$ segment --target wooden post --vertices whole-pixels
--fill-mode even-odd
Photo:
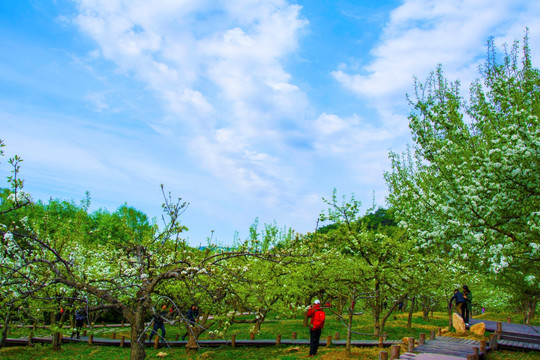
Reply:
[[[113,332],[112,335],[112,339],[116,339],[116,332]]]
[[[379,336],[378,342],[378,346],[379,348],[383,348],[384,346],[383,337],[381,336]]]
[[[106,325],[104,321],[102,321],[102,326],[105,327],[106,327]]]
[[[90,334],[88,340],[89,345],[92,345],[93,343],[93,334]]]
[[[35,332],[36,328],[36,322],[34,322],[33,325],[33,329]]]
[[[486,352],[486,341],[481,341],[480,344],[480,353],[481,351],[484,355]]]
[[[233,334],[231,340],[231,347],[234,347],[232,348],[236,347],[236,343],[235,341],[236,335]]]
[[[122,336],[120,342],[120,348],[124,348],[125,344],[125,336]]]
[[[502,324],[501,322],[497,322],[496,325],[497,326],[496,329],[496,333],[502,333]]]
[[[391,353],[390,360],[398,360],[400,356],[400,352],[401,346],[399,345],[392,345],[391,349]]]
[[[490,339],[490,346],[492,351],[497,351],[498,349],[498,338],[497,334],[491,334]]]
[[[332,337],[333,336],[329,335],[327,337],[327,347],[330,347],[332,344]]]
[[[255,334],[252,332],[250,332],[249,335],[250,340],[254,340]]]
[[[413,337],[409,337],[408,340],[408,351],[410,352],[414,351],[414,341],[415,341]]]
[[[154,340],[154,349],[159,349],[159,341],[160,339],[158,335],[157,336],[157,332]]]
[[[430,340],[434,340],[435,338],[435,332],[434,330],[430,330]]]
[[[419,336],[420,336],[419,339],[419,345],[424,345],[425,343],[425,337],[426,339],[425,333],[420,333]]]
[[[379,356],[379,360],[388,360],[388,352],[384,351],[380,351]]]
[[[338,332],[336,332],[334,338],[335,340],[339,340],[340,338],[340,333]]]
[[[293,340],[297,339],[297,332],[293,332],[292,334],[292,338]]]
[[[276,345],[280,345],[281,343],[281,334],[278,334],[276,337]]]
[[[125,326],[124,321],[123,319],[121,322],[121,327],[123,328]]]
[[[179,341],[179,334],[176,334],[175,341]]]
[[[63,336],[60,332],[58,338],[58,344],[61,345],[63,341]]]
[[[86,336],[87,336],[87,330],[83,330],[83,334],[81,335]]]
[[[473,347],[473,355],[475,356],[475,360],[479,360],[479,347]]]
[[[442,334],[442,330],[439,326],[438,331],[438,336],[441,336]]]
[[[511,323],[511,317],[507,317],[507,322],[510,323]]]

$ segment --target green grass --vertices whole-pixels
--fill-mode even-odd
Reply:
[[[290,352],[291,347],[277,346],[258,348],[232,348],[226,346],[216,349],[203,349],[197,353],[186,353],[185,348],[162,348],[158,350],[147,348],[148,359],[159,359],[158,352],[168,353],[163,359],[233,359],[237,360],[250,359],[269,359],[292,360],[305,358],[308,353],[308,346],[301,346],[296,351]],[[116,359],[129,359],[129,349],[81,344],[64,344],[59,352],[53,351],[50,345],[37,345],[33,347],[13,347],[0,350],[0,359],[21,359],[64,360],[79,359],[83,360]],[[429,334],[429,330],[448,327],[448,314],[436,312],[430,320],[424,320],[420,313],[413,314],[413,327],[409,332],[406,328],[408,313],[399,313],[389,319],[385,329],[390,339],[399,339],[409,336],[418,338],[420,333]],[[308,328],[302,326],[303,318],[299,316],[294,318],[285,318],[273,313],[262,326],[260,333],[255,336],[259,339],[275,339],[279,333],[283,339],[289,339],[295,331],[299,339],[309,339]],[[540,360],[540,352],[525,353],[504,351],[506,352],[490,353],[487,359],[492,360],[510,359]],[[322,338],[340,332],[341,339],[345,339],[346,329],[334,315],[328,314]],[[346,359],[343,347],[321,347],[317,358],[328,360]],[[251,324],[233,324],[224,337],[228,339],[235,333],[237,339],[248,339]],[[94,329],[90,331],[96,337],[111,337],[112,333],[129,338],[129,328],[116,328]],[[375,348],[354,348],[352,359],[378,359],[379,349]],[[353,330],[364,333],[372,334],[371,316],[363,315],[356,318]],[[506,321],[511,314],[501,313],[487,313],[474,318],[487,320]],[[178,333],[181,337],[185,332],[185,328],[176,326],[167,326],[167,339],[174,339]],[[14,337],[27,336],[28,330],[15,328],[9,336]],[[33,336],[50,335],[48,330],[37,329]],[[362,336],[354,335],[352,339],[376,339],[368,335]],[[71,332],[68,328],[62,332],[68,337]],[[205,333],[200,339],[209,339]]]

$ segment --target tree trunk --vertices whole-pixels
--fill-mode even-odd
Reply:
[[[262,315],[255,321],[254,326],[253,332],[254,334],[258,334],[260,332],[261,326],[265,319],[266,315],[266,313],[263,314],[265,315]]]
[[[352,331],[352,326],[354,309],[352,307],[349,309],[348,318],[347,330],[346,349],[346,353],[348,357],[351,355],[351,351]]]
[[[429,315],[430,309],[428,305],[426,304],[424,304],[422,308],[423,314],[423,319],[426,321],[430,320],[429,319]]]
[[[412,324],[412,317],[414,310],[415,306],[415,302],[416,298],[414,296],[411,301],[411,305],[409,311],[408,317],[407,328],[409,330],[411,330]]]
[[[309,320],[307,316],[307,311],[304,311],[303,324],[304,327],[308,327],[309,325]],[[311,303],[311,298],[307,298],[305,302],[306,303],[308,307]]]
[[[373,308],[373,309],[374,331],[375,335],[380,335],[380,310],[381,306],[380,285],[377,279],[375,285],[375,289],[374,287],[375,293],[375,304]]]
[[[130,360],[144,360],[146,356],[145,347],[145,340],[144,331],[145,327],[144,322],[144,318],[145,310],[143,306],[137,310],[135,314],[133,315],[124,314],[124,315],[131,325],[131,343]]]
[[[56,351],[62,350],[61,349],[61,342],[62,334],[59,332],[54,332],[52,338],[52,349]]]
[[[188,341],[186,345],[186,349],[190,350],[198,350],[199,348],[198,340],[199,336],[212,326],[212,324],[208,325],[208,320],[209,314],[205,313],[200,321],[192,326],[188,323],[185,324],[186,329],[188,334]]]
[[[379,334],[383,334],[386,322],[394,310],[398,307],[400,302],[404,301],[404,300],[408,295],[408,293],[407,293],[403,295],[395,302],[394,302],[390,309],[389,308],[387,312],[382,318],[382,320],[380,320],[379,333]]]
[[[524,315],[524,324],[529,325],[530,325],[531,320],[534,318],[536,306],[537,306],[537,302],[535,299],[531,299],[526,302],[526,303]]]
[[[4,327],[2,333],[2,338],[0,344],[0,348],[3,348],[5,344],[7,337],[11,319],[11,309],[8,309],[8,310],[4,324]]]

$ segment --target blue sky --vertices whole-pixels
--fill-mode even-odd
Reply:
[[[484,58],[486,40],[492,35],[498,45],[522,39],[528,25],[534,61],[538,58],[540,35],[540,2],[525,0],[430,1],[426,0],[381,1],[189,0],[33,0],[0,1],[0,138],[5,139],[7,155],[19,154],[24,160],[22,173],[27,191],[36,199],[60,198],[80,201],[89,190],[93,209],[104,207],[112,211],[125,202],[153,217],[160,217],[161,185],[191,204],[184,217],[190,243],[203,244],[213,229],[218,242],[230,243],[236,230],[243,239],[255,218],[304,232],[314,230],[318,214],[325,208],[321,198],[330,196],[334,187],[341,194],[354,193],[368,207],[375,201],[384,207],[387,190],[382,174],[389,169],[388,150],[402,151],[410,138],[407,123],[408,109],[405,94],[412,92],[413,76],[423,79],[441,63],[450,79],[461,79],[464,88],[478,76],[477,68]],[[0,174],[4,179],[10,169],[3,159]]]

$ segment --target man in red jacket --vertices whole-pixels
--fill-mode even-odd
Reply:
[[[316,355],[322,330],[324,326],[325,317],[325,313],[321,308],[319,300],[315,300],[312,306],[309,307],[307,314],[307,316],[311,318],[310,329],[310,348],[309,357],[312,357]]]

